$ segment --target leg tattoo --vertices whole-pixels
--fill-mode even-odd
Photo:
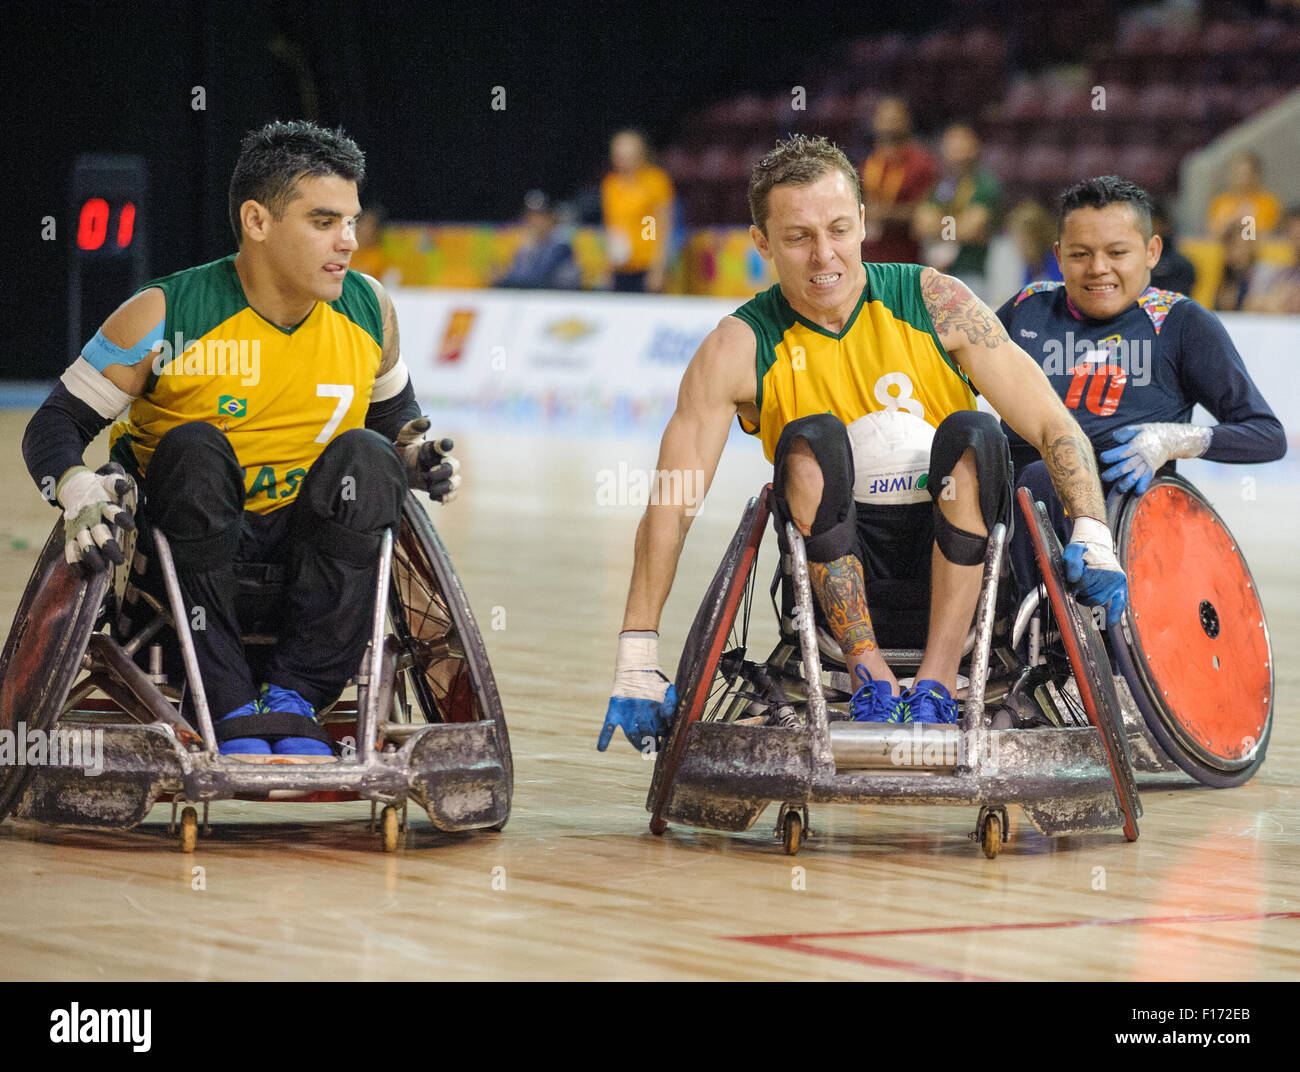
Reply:
[[[854,555],[846,555],[827,563],[809,562],[810,581],[825,614],[832,633],[846,658],[852,658],[876,649],[876,642],[865,598],[865,588],[861,563]]]

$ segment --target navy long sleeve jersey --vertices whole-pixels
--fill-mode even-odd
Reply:
[[[1220,462],[1251,463],[1276,460],[1286,452],[1284,429],[1249,376],[1239,354],[1218,318],[1184,295],[1149,287],[1131,307],[1108,321],[1091,320],[1078,311],[1059,282],[1032,283],[996,312],[1015,343],[1035,358],[1099,454],[1116,445],[1114,433],[1126,425],[1157,422],[1190,423],[1193,407],[1198,402],[1218,421],[1205,459]],[[1037,450],[1003,423],[1017,471],[1039,457]]]

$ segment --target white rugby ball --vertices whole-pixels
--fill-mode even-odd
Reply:
[[[902,504],[922,502],[930,498],[927,482],[934,428],[922,419],[899,409],[887,409],[868,414],[853,421],[847,427],[853,453],[855,475],[854,497],[857,502],[879,504]]]

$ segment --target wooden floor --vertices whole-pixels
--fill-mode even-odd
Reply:
[[[967,838],[975,808],[813,808],[814,837],[794,860],[771,838],[772,811],[747,835],[727,835],[673,828],[661,839],[649,834],[643,805],[651,766],[622,741],[602,756],[593,748],[605,709],[639,508],[598,503],[599,471],[653,467],[655,444],[647,439],[579,439],[462,425],[455,428],[467,481],[461,502],[434,511],[483,629],[509,721],[516,768],[515,808],[505,832],[445,837],[414,813],[404,848],[386,856],[366,829],[367,805],[235,804],[214,805],[212,834],[188,857],[166,835],[164,806],[136,831],[109,835],[6,821],[0,831],[0,976],[11,979],[882,979],[1280,979],[1300,976],[1300,557],[1295,552],[1294,487],[1282,472],[1243,500],[1236,470],[1205,487],[1240,539],[1266,601],[1277,672],[1276,726],[1267,761],[1253,782],[1231,791],[1148,785],[1140,841],[1128,845],[1118,831],[1055,841],[1041,836],[1012,808],[1013,841],[991,862]],[[683,636],[745,500],[766,477],[758,444],[734,441],[709,503],[692,530],[662,630],[664,660],[671,674]],[[18,446],[27,413],[0,411],[0,452],[11,461],[0,531],[0,616],[6,624],[54,515],[21,471]]]

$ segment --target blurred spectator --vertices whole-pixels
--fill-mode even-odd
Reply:
[[[663,291],[667,254],[672,235],[674,191],[670,178],[663,170],[649,163],[647,144],[640,133],[625,129],[614,135],[610,144],[611,171],[604,178],[601,188],[602,209],[607,235],[609,261],[613,269],[613,290],[618,291]]]
[[[1281,212],[1281,205],[1277,197],[1263,187],[1262,162],[1257,154],[1247,151],[1235,154],[1229,162],[1228,189],[1211,200],[1207,216],[1207,230],[1210,235],[1222,235],[1228,226],[1235,225],[1242,229],[1246,216],[1254,219],[1254,234],[1259,238],[1270,234],[1277,228]]]
[[[918,207],[914,219],[914,234],[923,244],[923,262],[961,279],[979,296],[983,296],[989,237],[993,234],[1001,201],[1001,189],[996,177],[979,166],[981,146],[978,136],[970,126],[958,122],[944,130],[940,148],[943,166],[943,173],[928,202]]]
[[[572,248],[557,230],[558,218],[555,208],[543,192],[534,189],[525,196],[524,226],[527,233],[524,244],[520,247],[508,272],[495,283],[497,287],[530,289],[581,289],[580,273]]]
[[[1017,205],[1008,216],[1007,229],[1025,266],[1021,287],[1037,281],[1063,281],[1063,276],[1054,251],[1057,235],[1057,222],[1053,215],[1036,201],[1026,200]]]
[[[387,221],[387,213],[384,205],[378,201],[367,201],[357,222],[355,235],[358,247],[352,255],[349,266],[353,270],[365,273],[382,280],[385,264],[385,259],[381,242],[383,227]]]
[[[901,98],[891,97],[879,101],[873,116],[874,149],[861,167],[867,236],[863,249],[863,260],[882,263],[899,262],[915,263],[919,260],[920,246],[912,234],[912,219],[917,206],[928,196],[938,177],[937,163],[912,137],[912,121],[907,104]]]
[[[1190,296],[1195,286],[1196,273],[1194,264],[1178,251],[1171,218],[1163,203],[1158,202],[1153,206],[1152,219],[1153,232],[1162,238],[1162,251],[1159,261],[1151,273],[1151,285],[1157,288]]]
[[[1292,264],[1288,267],[1258,266],[1244,306],[1248,311],[1293,314],[1300,313],[1300,204],[1288,209],[1283,221],[1283,232],[1292,248]]]
[[[1258,241],[1244,237],[1240,224],[1234,221],[1229,223],[1222,235],[1224,258],[1223,272],[1216,293],[1213,307],[1217,311],[1239,311],[1244,308],[1248,293],[1258,282],[1258,276],[1255,271],[1258,252]]]

